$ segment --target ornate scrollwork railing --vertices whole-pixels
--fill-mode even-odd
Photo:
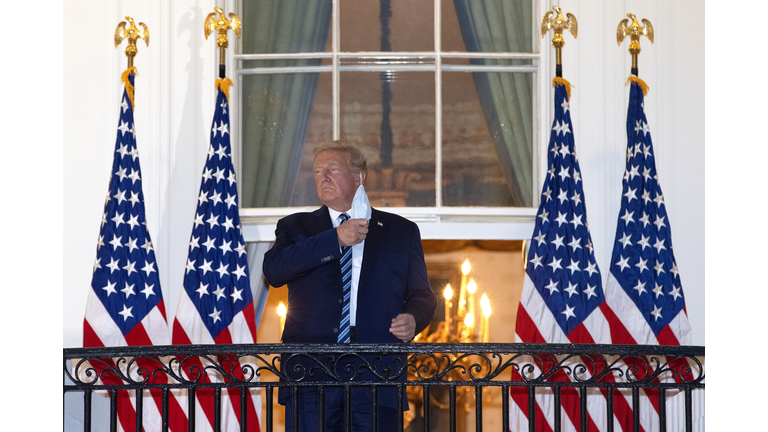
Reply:
[[[454,395],[456,387],[476,387],[500,386],[505,394],[517,387],[585,388],[636,389],[649,388],[686,391],[687,399],[692,389],[704,389],[704,347],[684,346],[525,344],[441,344],[418,343],[414,344],[305,344],[197,345],[98,348],[73,348],[64,350],[65,392],[98,390],[204,388],[267,388],[267,406],[271,408],[272,388],[313,386],[376,387],[397,387],[401,400],[408,387],[450,386]],[[280,381],[260,381],[265,372],[275,375]],[[506,425],[508,420],[506,411],[503,419]]]

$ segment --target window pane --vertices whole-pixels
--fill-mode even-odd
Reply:
[[[422,72],[344,72],[340,74],[341,124],[341,136],[356,140],[363,145],[368,154],[369,171],[366,188],[372,206],[432,206],[436,205],[435,192],[435,98],[434,73]],[[387,89],[391,95],[384,99]]]
[[[487,0],[483,1],[469,0],[442,0],[441,7],[441,47],[443,51],[496,52],[532,52],[533,48],[532,39],[532,0]]]
[[[242,2],[242,13],[240,17],[242,24],[242,54],[314,52],[331,51],[331,34],[330,29],[332,9],[332,0],[249,0]]]
[[[298,73],[292,74],[249,75],[243,76],[242,129],[242,204],[243,208],[266,207],[307,206],[319,205],[312,176],[312,149],[316,143],[332,139],[332,86],[330,73]],[[305,181],[305,174],[310,177],[311,182]]]
[[[532,75],[523,73],[482,73],[444,72],[443,76],[442,139],[442,178],[443,206],[501,206],[532,207],[533,158]]]
[[[340,49],[345,52],[368,51],[434,51],[434,6],[432,1],[395,0],[340,0]],[[388,29],[386,33],[382,31],[382,19],[388,20]],[[385,11],[390,11],[388,19]]]

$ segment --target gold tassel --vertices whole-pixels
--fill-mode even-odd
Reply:
[[[566,80],[560,77],[555,77],[553,80],[553,87],[554,89],[557,85],[561,85],[565,87],[568,97],[569,101],[571,97],[571,84]]]
[[[630,82],[634,82],[638,84],[641,88],[643,92],[643,95],[646,96],[649,88],[647,84],[641,79],[635,76],[629,76],[625,84],[625,86],[629,86]]]
[[[135,109],[134,100],[134,91],[135,87],[130,83],[129,76],[134,74],[134,76],[138,75],[137,68],[135,67],[131,67],[122,72],[121,79],[125,86],[125,88],[131,103],[132,110]]]
[[[216,88],[218,88],[225,93],[225,95],[227,99],[228,102],[229,100],[229,87],[233,85],[232,81],[228,78],[222,79],[220,78],[216,80],[215,84]]]

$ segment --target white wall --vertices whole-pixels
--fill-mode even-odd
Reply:
[[[621,197],[621,182],[626,161],[626,117],[629,91],[625,82],[630,73],[631,57],[628,51],[628,37],[619,48],[616,38],[616,27],[629,11],[652,22],[655,34],[654,44],[643,36],[638,64],[639,76],[650,86],[645,101],[645,109],[652,135],[658,173],[669,217],[675,254],[686,298],[686,305],[693,332],[693,344],[705,345],[704,290],[704,52],[704,2],[700,0],[651,1],[635,0],[576,1],[564,0],[559,2],[561,8],[574,14],[578,20],[578,39],[566,33],[563,57],[563,75],[574,87],[570,106],[575,130],[574,135],[583,176],[590,228],[598,261],[605,280],[608,274]]]
[[[217,58],[214,40],[203,38],[203,20],[216,4],[232,11],[232,1],[215,0],[120,0],[104,1],[67,0],[64,9],[64,347],[82,345],[82,320],[95,257],[97,235],[111,168],[121,87],[119,77],[126,65],[123,45],[115,50],[112,37],[116,24],[128,15],[147,24],[151,35],[149,48],[141,42],[135,64],[138,69],[135,123],[142,166],[148,228],[155,244],[164,300],[169,319],[173,317],[182,283],[185,258],[213,110]],[[564,76],[573,86],[571,108],[588,205],[589,219],[599,265],[607,278],[620,201],[626,143],[625,126],[628,90],[624,85],[631,64],[626,41],[619,48],[616,43],[616,27],[627,11],[652,21],[656,34],[654,45],[643,39],[639,65],[640,75],[650,87],[645,106],[654,141],[659,177],[663,189],[695,343],[704,345],[704,57],[703,0],[664,1],[562,0],[559,6],[575,15],[579,22],[578,40],[565,34]],[[79,27],[67,24],[76,22],[89,17],[89,33],[85,37]],[[548,128],[552,118],[542,118],[541,125]],[[543,81],[548,82],[554,74],[554,65]],[[550,35],[541,45],[549,46]]]
[[[214,6],[224,6],[223,2],[211,0],[122,0],[100,1],[75,0],[65,2],[64,23],[77,23],[87,16],[91,26],[86,38],[79,26],[65,26],[64,31],[64,261],[64,346],[82,346],[82,324],[91,277],[100,220],[107,191],[115,144],[119,102],[122,92],[119,76],[126,68],[125,41],[116,50],[113,40],[115,26],[127,15],[146,24],[150,32],[149,48],[140,40],[134,64],[137,68],[135,120],[145,198],[147,225],[155,246],[163,296],[169,320],[174,315],[183,279],[183,270],[202,169],[204,165],[215,98],[214,82],[218,73],[218,57],[214,38],[204,39],[203,22]]]

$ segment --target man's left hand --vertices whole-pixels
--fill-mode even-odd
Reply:
[[[416,324],[413,315],[407,313],[403,313],[392,319],[390,330],[389,331],[401,340],[404,341],[412,340],[415,335]]]

